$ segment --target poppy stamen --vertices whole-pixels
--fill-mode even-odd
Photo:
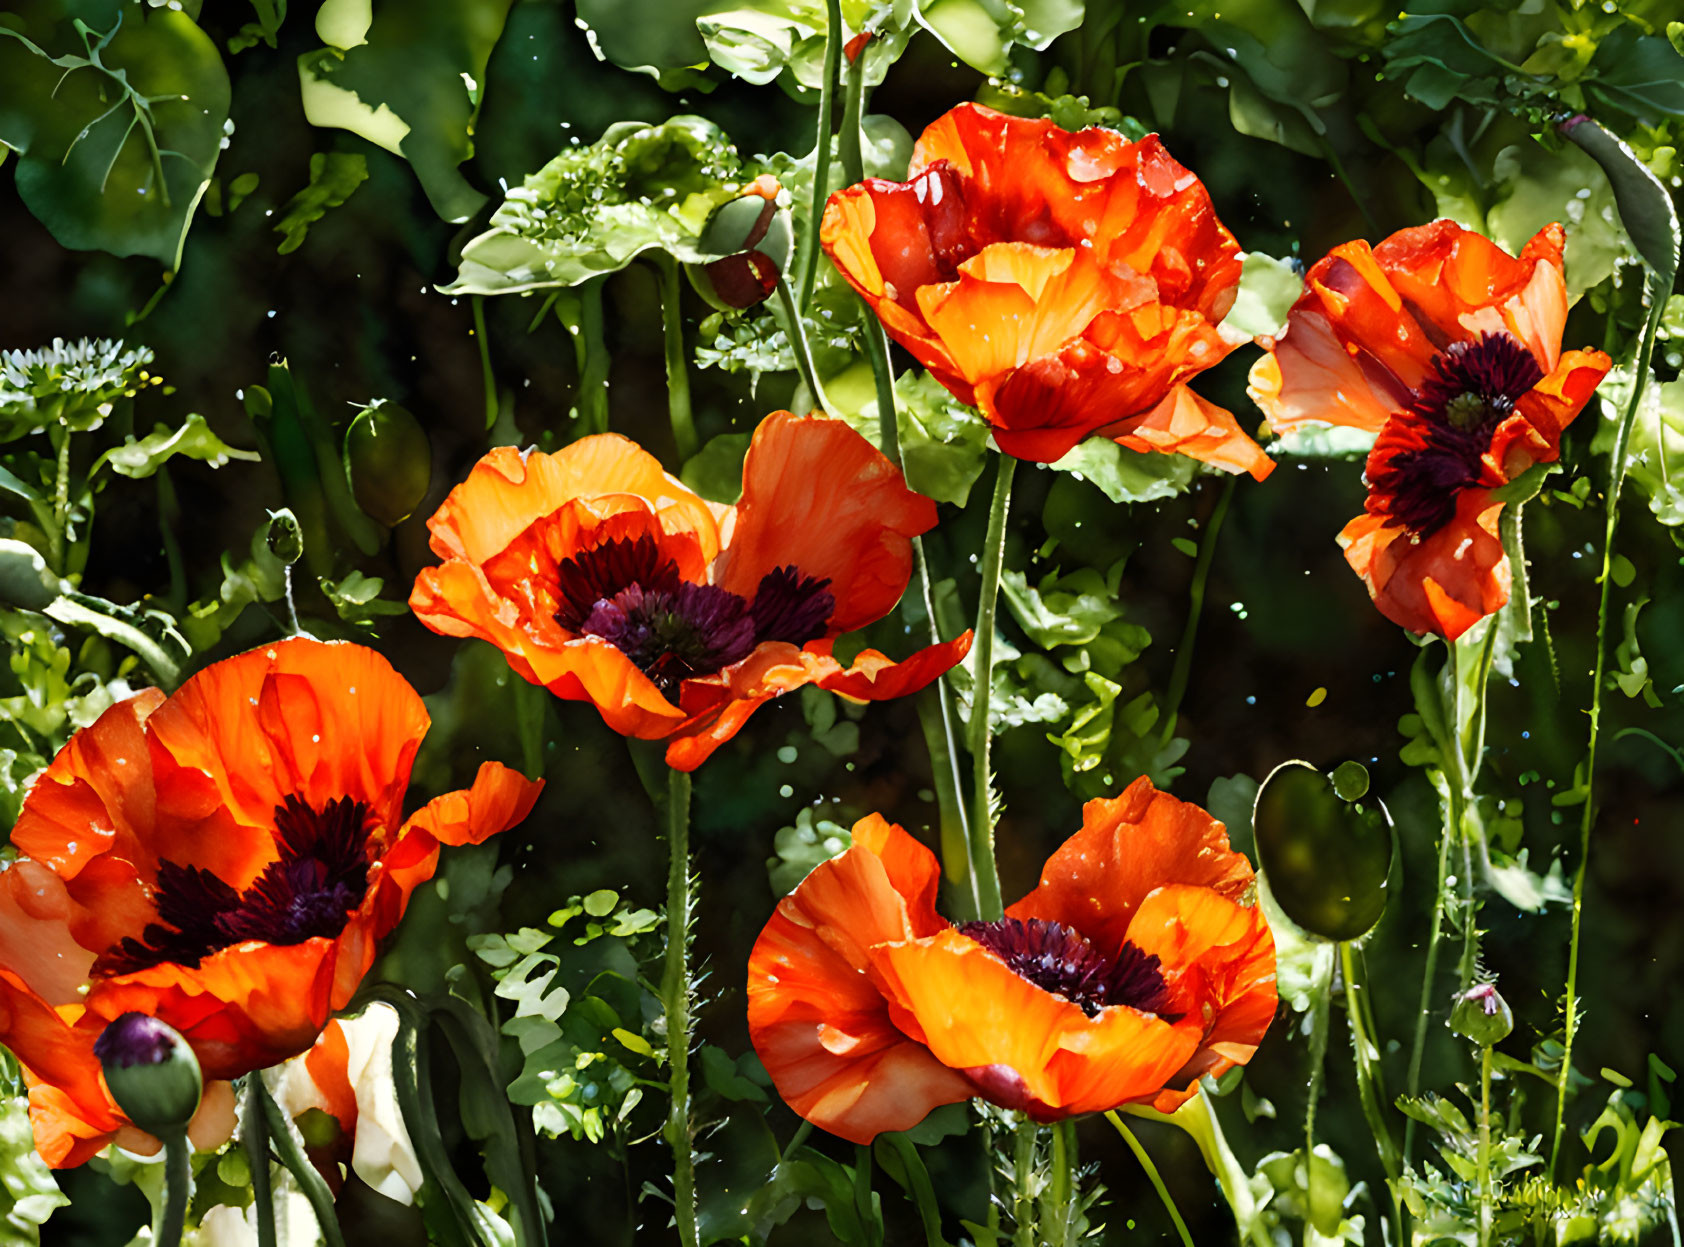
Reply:
[[[1077,931],[1061,923],[1042,920],[1006,918],[995,922],[966,922],[957,929],[999,957],[1016,974],[1048,992],[1064,997],[1092,1018],[1106,1007],[1125,1006],[1149,1013],[1164,1014],[1171,1000],[1158,958],[1125,941],[1116,959],[1107,956]]]
[[[1434,358],[1432,373],[1423,381],[1408,409],[1394,416],[1381,435],[1380,448],[1393,447],[1383,466],[1370,472],[1368,510],[1421,539],[1432,534],[1455,518],[1458,492],[1476,485],[1482,477],[1482,460],[1498,427],[1513,413],[1517,401],[1537,385],[1544,373],[1526,347],[1509,334],[1486,332],[1475,340],[1454,342]]]
[[[805,576],[792,564],[764,575],[752,600],[719,587],[683,580],[676,562],[663,554],[653,536],[611,539],[559,563],[556,620],[571,633],[601,638],[615,645],[671,699],[684,680],[710,676],[746,658],[758,643],[775,640],[800,645],[823,637],[836,604],[829,580]]]
[[[327,802],[318,812],[296,796],[288,796],[274,811],[277,857],[242,893],[207,869],[162,860],[157,873],[154,899],[160,921],[147,924],[141,939],[128,937],[102,960],[107,973],[126,973],[168,963],[196,968],[205,957],[235,944],[253,940],[279,946],[296,945],[317,937],[335,938],[343,931],[350,913],[361,904],[367,891],[369,826],[367,806],[348,797]]]

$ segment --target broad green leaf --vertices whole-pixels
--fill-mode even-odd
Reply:
[[[27,1097],[19,1095],[0,1102],[0,1243],[8,1247],[33,1247],[40,1242],[40,1227],[46,1223],[56,1208],[67,1205],[70,1201],[59,1189],[52,1172],[36,1152],[30,1122]]]
[[[273,229],[284,236],[278,248],[279,254],[287,254],[302,245],[310,225],[321,219],[327,211],[344,203],[368,177],[366,158],[362,153],[334,152],[312,154],[310,164],[310,183],[281,208],[281,215]]]
[[[1684,525],[1684,378],[1662,383],[1651,377],[1631,429],[1628,445],[1627,477],[1647,500],[1653,514],[1661,524],[1674,528]],[[1614,430],[1629,404],[1633,386],[1634,370],[1628,363],[1611,371],[1598,392],[1602,418],[1592,447],[1605,453],[1611,449]]]
[[[191,412],[179,428],[173,430],[160,424],[151,435],[138,439],[130,438],[121,446],[106,452],[101,461],[123,476],[139,479],[150,477],[170,459],[179,455],[206,462],[213,468],[220,468],[233,459],[256,462],[262,457],[257,453],[228,446],[214,433],[201,415]]]
[[[1185,456],[1153,452],[1137,452],[1104,438],[1093,437],[1080,443],[1057,462],[1045,466],[1092,482],[1113,502],[1143,502],[1173,497],[1187,490],[1198,470],[1197,462]]]
[[[988,425],[977,411],[959,401],[929,374],[911,369],[895,379],[896,420],[903,468],[909,487],[937,501],[963,505],[987,462]],[[826,385],[836,413],[875,445],[879,444],[881,431],[874,384],[869,398],[856,408],[848,399],[850,388],[847,384]],[[871,383],[869,367],[860,367],[856,377],[860,389]]]
[[[774,836],[774,857],[767,859],[768,878],[773,894],[780,897],[788,894],[817,866],[847,850],[851,845],[851,834],[846,827],[826,819],[816,819],[810,806],[799,811],[794,824],[780,829]]]
[[[676,116],[657,126],[632,121],[615,124],[596,144],[566,149],[509,193],[491,218],[490,228],[464,246],[458,277],[444,289],[450,294],[499,294],[577,285],[592,277],[621,269],[646,250],[662,249],[689,263],[707,259],[695,244],[711,213],[753,179],[722,131],[711,122],[696,116]]]
[[[0,605],[38,612],[55,600],[61,593],[59,578],[51,572],[39,551],[24,542],[9,538],[0,538]]]
[[[316,17],[316,32],[329,46],[300,57],[299,70],[305,115],[312,124],[350,130],[410,161],[435,211],[446,221],[465,222],[486,200],[458,170],[473,151],[472,133],[487,62],[502,32],[510,0],[325,0]]]
[[[687,486],[709,501],[731,504],[736,503],[741,495],[743,462],[753,436],[747,433],[728,433],[714,436],[681,469],[680,478]]]
[[[1623,113],[1648,126],[1659,126],[1669,118],[1684,118],[1684,55],[1659,35],[1640,35],[1636,24],[1622,24],[1600,41],[1590,64],[1584,89],[1591,102],[1598,104],[1597,115],[1605,119],[1610,111]]]
[[[1278,259],[1260,252],[1249,252],[1244,259],[1241,278],[1233,306],[1221,324],[1225,330],[1233,330],[1251,337],[1276,337],[1284,331],[1288,312],[1303,290],[1303,277],[1290,261]]]
[[[1013,615],[1029,637],[1044,647],[1084,646],[1096,639],[1105,625],[1123,614],[1116,600],[1117,586],[1094,568],[1082,568],[1064,577],[1054,572],[1042,578],[1039,588],[1030,586],[1024,573],[1008,570],[1002,575],[1002,591]]]
[[[1085,0],[893,0],[892,7],[897,19],[904,22],[909,16],[932,34],[959,59],[987,75],[1005,75],[1010,68],[1010,52],[1013,45],[1042,50],[1058,36],[1082,25]]]
[[[166,8],[116,2],[71,4],[64,0],[24,0],[0,27],[0,81],[12,86],[0,104],[0,145],[18,151],[15,178],[21,200],[66,248],[154,257],[170,271],[178,268],[189,223],[212,175],[227,134],[230,94],[228,77],[215,44],[180,7]]]

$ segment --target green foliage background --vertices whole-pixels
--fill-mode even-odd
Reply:
[[[7,470],[0,622],[10,648],[0,760],[9,823],[24,778],[128,684],[187,672],[285,630],[281,571],[263,538],[269,510],[291,506],[306,538],[296,606],[312,632],[372,640],[428,698],[436,722],[415,777],[424,794],[464,784],[483,757],[549,776],[539,810],[501,844],[457,854],[412,911],[383,972],[417,987],[449,985],[570,1053],[601,1053],[615,1113],[508,1060],[517,1102],[539,1104],[541,1181],[582,1242],[660,1241],[661,1204],[635,1196],[663,1174],[657,1091],[625,1107],[627,1092],[656,1075],[637,1049],[651,1019],[633,981],[666,869],[645,782],[660,770],[581,707],[522,688],[491,651],[429,634],[398,606],[428,560],[423,520],[493,440],[557,447],[604,418],[706,491],[728,496],[745,437],[764,414],[799,400],[789,351],[764,311],[722,321],[691,294],[684,306],[700,455],[683,463],[667,420],[658,273],[630,256],[641,245],[684,248],[669,222],[617,223],[624,254],[581,261],[559,281],[600,274],[601,324],[586,292],[487,298],[505,278],[458,268],[511,187],[619,122],[701,117],[802,197],[809,180],[824,8],[795,0],[749,3],[758,25],[697,0],[382,0],[362,33],[352,4],[5,0],[0,23],[0,348],[100,336],[150,350],[42,421],[56,383],[0,375]],[[871,169],[897,175],[911,135],[959,100],[1161,133],[1247,250],[1312,262],[1334,245],[1448,214],[1515,250],[1546,221],[1568,224],[1569,346],[1600,345],[1628,370],[1642,313],[1641,276],[1603,175],[1549,128],[1558,113],[1585,110],[1625,139],[1670,189],[1679,185],[1684,73],[1673,1],[1261,0],[898,3],[878,11],[850,0],[844,17],[897,31],[870,54]],[[1252,782],[1286,758],[1364,762],[1397,823],[1400,852],[1388,913],[1366,950],[1388,1085],[1403,1087],[1441,822],[1413,737],[1415,647],[1374,611],[1331,538],[1362,507],[1361,458],[1304,438],[1265,485],[1238,484],[1222,524],[1179,722],[1162,722],[1197,551],[1226,487],[1183,463],[1088,448],[1077,472],[1024,468],[1014,502],[998,679],[999,862],[1008,900],[1028,889],[1047,854],[1080,823],[1080,802],[1145,774],[1217,812],[1246,845]],[[1684,303],[1669,310],[1621,526],[1616,620],[1585,915],[1584,1021],[1574,1064],[1592,1080],[1568,1108],[1571,1126],[1588,1126],[1624,1075],[1639,1119],[1667,1116],[1684,1050],[1684,504]],[[755,1231],[743,1209],[796,1127],[745,1055],[743,964],[777,897],[855,817],[878,810],[935,842],[939,820],[913,703],[857,711],[811,693],[772,705],[695,777],[701,991],[704,1216],[721,1236]],[[1584,754],[1610,417],[1593,405],[1569,432],[1561,471],[1525,511],[1535,634],[1492,687],[1481,809],[1508,888],[1481,887],[1484,957],[1521,1021],[1503,1050],[1521,1062],[1559,1029],[1568,926],[1560,872],[1577,867],[1576,771]],[[986,500],[981,432],[929,382],[905,376],[903,430],[913,482],[946,504],[929,545],[955,631],[973,613]],[[356,410],[378,396],[413,411],[432,444],[426,500],[389,532],[359,512],[331,456]],[[1287,1009],[1220,1112],[1241,1163],[1299,1145],[1306,1076],[1303,1014]],[[1318,1133],[1369,1191],[1349,1203],[1376,1243],[1388,1200],[1336,1019]],[[1106,1243],[1168,1241],[1169,1223],[1134,1160],[1100,1120],[1081,1124],[1083,1160],[1098,1165]],[[69,1174],[42,1242],[123,1242],[146,1216],[143,1199],[98,1164]],[[1140,1126],[1200,1244],[1231,1239],[1234,1224],[1191,1140],[1166,1126]],[[822,260],[817,303],[837,313],[817,352],[834,404],[873,424],[851,306]],[[986,1171],[975,1133],[941,1140],[947,1117],[920,1139],[952,1225],[986,1215]],[[1477,1075],[1472,1055],[1434,1017],[1422,1084],[1445,1092]],[[835,1214],[796,1205],[771,1241],[819,1244],[845,1230]],[[1208,375],[1202,391],[1257,424],[1243,391],[1248,348]],[[913,1206],[879,1173],[888,1243],[916,1241]],[[1549,1131],[1550,1090],[1515,1074],[1527,1091],[1516,1132]],[[852,1150],[817,1138],[807,1190],[823,1191]],[[67,442],[76,489],[52,534],[54,460]],[[895,615],[870,639],[904,653],[917,619]],[[418,1224],[370,1201],[386,1232],[416,1240]],[[32,1241],[25,1212],[0,1241]],[[1454,956],[1433,999],[1448,1008]],[[451,1139],[473,1173],[471,1139]]]

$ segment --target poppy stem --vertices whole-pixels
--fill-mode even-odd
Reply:
[[[855,185],[864,179],[862,140],[863,83],[865,58],[864,48],[856,55],[851,57],[847,69],[843,120],[839,138],[839,153],[846,185]]]
[[[1042,1242],[1049,1247],[1074,1247],[1077,1215],[1075,1174],[1077,1146],[1074,1120],[1066,1119],[1046,1127],[1051,1141],[1051,1180],[1049,1186],[1049,1214],[1046,1220],[1051,1224],[1042,1226]]]
[[[252,1093],[259,1101],[277,1158],[291,1174],[310,1204],[327,1247],[346,1247],[336,1214],[333,1197],[322,1176],[305,1154],[296,1130],[269,1093],[260,1072],[255,1071],[250,1076],[256,1085]]]
[[[1026,1117],[1018,1122],[1014,1132],[1013,1210],[1014,1247],[1039,1247],[1036,1233],[1034,1187],[1034,1164],[1038,1127]]]
[[[1554,1178],[1563,1137],[1564,1109],[1571,1076],[1571,1060],[1579,1019],[1576,988],[1579,962],[1581,924],[1591,833],[1595,818],[1594,786],[1602,692],[1606,666],[1606,636],[1613,580],[1612,569],[1620,498],[1629,463],[1629,439],[1649,378],[1652,358],[1671,283],[1662,283],[1652,272],[1650,287],[1652,304],[1641,344],[1632,362],[1635,372],[1632,393],[1620,422],[1610,456],[1610,482],[1607,492],[1604,548],[1600,576],[1600,592],[1585,771],[1585,795],[1581,823],[1580,856],[1574,879],[1568,967],[1564,996],[1563,1052],[1559,1068],[1552,1148],[1547,1176]]]
[[[607,349],[603,325],[603,290],[606,274],[585,281],[575,288],[559,293],[554,304],[557,317],[573,342],[578,379],[574,408],[586,434],[608,432],[610,424],[608,389],[611,360]]]
[[[1311,1163],[1315,1142],[1315,1118],[1324,1080],[1326,1051],[1329,1039],[1332,983],[1334,967],[1334,947],[1330,944],[1318,941],[1310,997],[1311,1003],[1309,1045],[1309,1068],[1308,1091],[1304,1125],[1306,1168],[1306,1193],[1313,1198],[1313,1169]]]
[[[811,401],[819,408],[828,411],[828,401],[819,383],[804,325],[793,295],[785,278],[781,274],[778,279],[777,290],[787,323],[786,329],[800,376],[811,396]]]
[[[941,1234],[941,1214],[938,1200],[926,1167],[916,1147],[904,1132],[889,1132],[878,1136],[898,1160],[905,1174],[907,1190],[916,1207],[925,1233],[926,1247],[950,1247]]]
[[[679,461],[686,462],[697,453],[699,446],[693,415],[683,335],[682,310],[682,290],[678,262],[669,252],[656,252],[653,263],[657,273],[663,322],[669,417]]]
[[[996,617],[1010,497],[1017,459],[1002,453],[998,455],[997,474],[982,557],[980,598],[975,631],[970,740],[974,769],[974,793],[970,827],[972,884],[980,920],[997,921],[1004,915],[994,847],[993,789],[990,754],[992,736],[990,716]]]
[[[1171,1218],[1184,1247],[1194,1247],[1193,1241],[1183,1218],[1150,1156],[1115,1110],[1105,1112],[1106,1119],[1111,1123],[1138,1160]]]
[[[1384,1094],[1377,1068],[1378,1049],[1365,1021],[1366,1014],[1360,995],[1366,986],[1360,981],[1352,942],[1344,941],[1339,944],[1339,954],[1344,980],[1348,1017],[1353,1047],[1354,1064],[1362,1109],[1375,1140],[1377,1151],[1393,1194],[1394,1241],[1403,1242],[1401,1206],[1396,1193],[1401,1171],[1397,1148],[1381,1109]]]
[[[185,1131],[177,1130],[165,1138],[165,1201],[155,1240],[157,1247],[179,1247],[184,1231],[186,1214],[192,1187],[190,1149]]]
[[[495,374],[492,365],[484,312],[484,296],[474,294],[470,300],[472,312],[473,328],[481,364],[485,414],[485,430],[489,435],[498,421],[499,409]]]
[[[835,86],[840,74],[841,56],[845,33],[839,0],[827,0],[828,27],[818,110],[812,197],[804,245],[799,258],[799,301],[794,304],[796,309],[805,308],[810,303],[816,272],[820,224],[828,197],[829,168],[831,153],[831,131]]]
[[[669,861],[667,904],[667,949],[661,988],[666,1012],[670,1105],[665,1135],[673,1151],[674,1218],[682,1247],[698,1247],[699,1240],[694,1172],[693,1137],[690,1120],[688,1059],[691,1036],[691,985],[688,954],[693,899],[688,844],[691,792],[690,774],[670,768],[667,800]]]
[[[1492,1047],[1488,1044],[1481,1044],[1481,1096],[1479,1122],[1480,1132],[1477,1157],[1479,1196],[1478,1247],[1487,1247],[1490,1241],[1492,1221],[1492,1197],[1490,1172],[1491,1122],[1490,1093],[1492,1068]]]
[[[1176,650],[1165,705],[1160,747],[1167,746],[1174,737],[1181,705],[1189,682],[1196,638],[1206,594],[1206,588],[1219,535],[1235,491],[1237,478],[1228,476],[1202,534],[1189,592],[1188,614],[1182,635]]]
[[[240,1122],[242,1146],[249,1168],[258,1243],[260,1247],[276,1247],[277,1240],[270,1170],[270,1145],[264,1111],[256,1086],[261,1080],[261,1072],[253,1071],[246,1077],[245,1100]]]

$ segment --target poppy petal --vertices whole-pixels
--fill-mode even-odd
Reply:
[[[1102,1110],[1154,1095],[1194,1053],[1200,1032],[1130,1008],[1109,1008],[1090,1018],[1074,1004],[1022,978],[974,940],[951,928],[929,937],[879,946],[874,959],[899,1026],[922,1040],[943,1064],[961,1071],[975,1070],[978,1090],[1020,1098],[1013,1106],[1043,1120]]]
[[[853,1142],[867,1143],[882,1131],[909,1129],[937,1106],[970,1098],[971,1085],[892,1024],[886,1001],[866,973],[874,943],[912,938],[921,923],[939,922],[930,906],[937,879],[933,856],[898,829],[876,818],[856,825],[856,846],[817,867],[779,906],[754,947],[748,965],[748,1022],[753,1045],[783,1099],[806,1119]],[[918,901],[912,906],[899,887],[909,888]]]
[[[188,680],[148,720],[160,815],[151,846],[162,860],[209,869],[234,887],[245,887],[274,857],[274,811],[287,797],[298,797],[316,810],[343,796],[359,801],[386,828],[398,825],[414,757],[430,721],[419,696],[379,653],[358,645],[293,637],[211,665]]]
[[[30,1083],[31,1117],[38,1149],[51,1167],[77,1165],[102,1148],[124,1120],[104,1087],[100,1065],[92,1050],[97,1031],[70,1025],[62,1014],[9,970],[0,970],[0,1041],[16,1057]]]
[[[1498,521],[1502,506],[1486,489],[1464,489],[1458,494],[1455,518],[1433,533],[1417,540],[1383,515],[1365,514],[1349,522],[1337,538],[1351,567],[1363,579],[1377,608],[1389,619],[1419,635],[1433,633],[1453,641],[1482,618],[1502,608],[1509,598],[1511,571],[1498,534]]]
[[[1331,321],[1301,300],[1293,310],[1283,336],[1251,367],[1247,394],[1263,410],[1274,433],[1283,434],[1308,423],[1325,423],[1378,433],[1395,412],[1408,406],[1413,397],[1405,387],[1364,353],[1347,351]]]
[[[149,716],[165,701],[162,691],[152,688],[116,703],[71,738],[32,785],[9,840],[19,851],[46,865],[69,882],[95,857],[111,852],[145,869],[156,869],[147,847],[155,817],[151,762],[144,726]]]
[[[1148,778],[1140,777],[1117,798],[1090,800],[1083,808],[1083,827],[1048,858],[1038,887],[1006,911],[1010,917],[1058,922],[1074,928],[1112,959],[1119,955],[1136,909],[1153,889],[1168,884],[1187,884],[1209,888],[1225,898],[1236,899],[1251,886],[1255,876],[1246,857],[1231,850],[1224,825],[1197,806],[1156,790]]]
[[[497,762],[488,761],[481,764],[470,789],[449,793],[434,799],[413,814],[404,830],[424,831],[446,845],[481,844],[491,836],[518,825],[527,817],[545,786],[543,780],[529,780],[522,774]]]
[[[96,953],[73,938],[70,927],[76,909],[63,881],[40,862],[24,856],[0,872],[0,973],[9,974],[52,1007],[79,1003]],[[0,1042],[16,1047],[0,1033]]]
[[[973,632],[968,630],[954,639],[926,647],[897,662],[875,650],[867,649],[858,654],[849,668],[819,678],[816,682],[822,688],[857,701],[875,701],[898,698],[919,691],[963,661],[972,646]]]
[[[911,538],[935,526],[936,504],[909,489],[900,470],[845,423],[820,415],[799,416],[780,411],[759,424],[744,463],[743,490],[725,552],[714,564],[714,583],[752,600],[765,574],[793,564],[803,576],[827,579],[836,604],[826,630],[834,634],[859,628],[886,615],[900,599],[912,574]]]
[[[1540,441],[1550,453],[1527,453],[1520,462],[1511,454],[1509,421],[1494,434],[1488,459],[1501,468],[1503,481],[1511,480],[1536,462],[1551,462],[1557,457],[1562,432],[1582,411],[1612,366],[1612,360],[1600,350],[1569,350],[1561,354],[1557,367],[1515,403],[1515,413],[1524,420],[1528,433],[1527,441]]]
[[[446,559],[459,558],[479,565],[502,551],[533,523],[579,497],[628,493],[652,502],[666,532],[692,532],[711,559],[718,551],[717,521],[710,506],[662,468],[660,462],[629,440],[615,434],[598,434],[578,440],[551,455],[500,446],[481,459],[464,482],[456,487],[428,522],[433,552]]]
[[[1230,473],[1247,473],[1261,482],[1275,469],[1274,461],[1240,427],[1232,413],[1202,398],[1185,385],[1179,385],[1142,418],[1099,429],[1099,435],[1112,437],[1123,446],[1139,451],[1156,451],[1182,454]]]

